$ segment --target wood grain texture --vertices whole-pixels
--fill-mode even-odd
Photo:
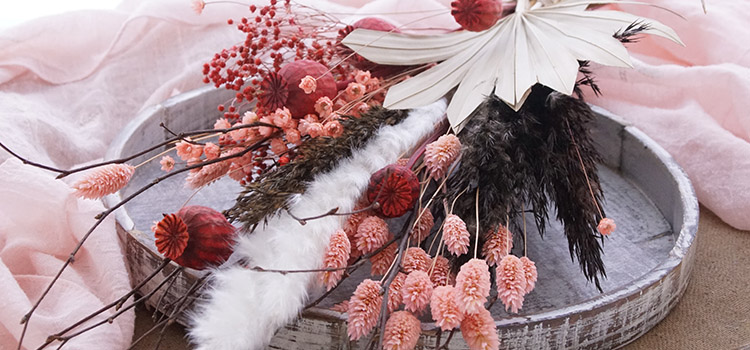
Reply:
[[[618,229],[604,244],[604,260],[608,276],[601,284],[605,292],[601,294],[581,275],[577,263],[571,260],[560,224],[552,220],[543,239],[532,229],[533,225],[529,216],[528,254],[537,264],[540,278],[535,290],[528,296],[520,313],[516,315],[507,314],[499,301],[491,310],[497,322],[502,349],[600,349],[620,347],[648,331],[672,309],[686,288],[692,267],[698,216],[697,201],[687,178],[666,152],[635,128],[625,125],[616,117],[600,109],[596,109],[600,117],[593,125],[592,133],[605,159],[599,171],[605,195],[604,209],[617,221]],[[176,132],[209,127],[217,117],[215,106],[228,98],[225,92],[211,89],[201,89],[172,99],[141,114],[119,137],[108,152],[108,158],[116,158],[168,137],[158,125],[163,122]],[[117,219],[122,237],[126,242],[132,282],[137,282],[153,271],[161,259],[155,250],[149,226],[165,212],[175,212],[193,192],[184,188],[181,175],[157,185],[118,212]],[[307,311],[294,323],[279,331],[269,347],[276,349],[360,349],[366,345],[366,339],[355,344],[347,341],[345,315],[324,308],[348,297],[369,268],[364,267],[317,308]],[[240,187],[233,180],[222,180],[195,195],[190,204],[209,205],[220,210],[231,206]],[[160,173],[158,163],[150,163],[141,168],[121,194],[127,195]],[[179,298],[197,277],[194,270],[181,274],[164,298],[167,304]],[[434,348],[437,336],[432,325],[426,322],[418,348]],[[450,349],[465,349],[466,345],[458,332],[450,344]],[[145,286],[144,291],[152,290],[159,282],[159,277]],[[161,280],[176,267],[172,265],[160,274]],[[111,205],[120,198],[116,195],[105,199]]]

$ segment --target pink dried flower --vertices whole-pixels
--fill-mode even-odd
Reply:
[[[387,247],[383,250],[370,258],[371,266],[371,274],[374,275],[385,275],[385,274],[393,262],[396,256],[398,245],[395,243],[393,243]]]
[[[371,77],[366,83],[364,83],[368,92],[371,92],[380,88],[380,81],[379,79],[375,77]]]
[[[242,120],[242,124],[248,125],[256,122],[259,121],[259,118],[256,113],[255,113],[251,111],[248,111],[243,114]]]
[[[72,186],[76,191],[76,196],[89,199],[97,199],[109,194],[115,193],[126,185],[134,173],[135,167],[127,164],[109,164],[98,168],[73,184]]]
[[[424,162],[432,178],[439,179],[443,177],[451,164],[455,161],[460,153],[461,145],[459,138],[452,134],[448,134],[440,137],[435,141],[427,145],[424,152]]]
[[[333,103],[329,97],[326,96],[319,98],[316,102],[314,106],[315,111],[319,114],[320,118],[325,118],[329,116],[333,111]],[[317,122],[318,120],[312,121]]]
[[[309,75],[306,75],[306,76],[302,78],[300,84],[299,83],[299,88],[303,90],[305,94],[311,94],[316,91],[317,86],[316,79]]]
[[[418,244],[422,242],[426,239],[434,225],[434,218],[429,208],[424,208],[416,224],[411,233],[411,238],[414,243]]]
[[[370,108],[370,107],[367,103],[363,102],[359,102],[353,107],[352,111],[354,116],[356,117],[360,117],[366,113]]]
[[[247,167],[234,162],[233,162],[230,167],[229,171],[228,172],[228,176],[232,179],[236,181],[240,181],[244,179],[245,178],[247,174],[245,170],[246,168],[250,168],[249,166]]]
[[[404,285],[407,275],[403,273],[399,272],[391,283],[389,287],[387,303],[388,311],[391,312],[399,308],[403,301],[402,294],[402,289]]]
[[[386,323],[384,332],[383,345],[383,350],[405,350],[414,349],[419,339],[421,332],[421,322],[412,314],[406,311],[397,311],[390,316]]]
[[[324,127],[326,135],[332,137],[337,137],[343,134],[343,127],[337,120],[333,120],[326,123],[325,123]]]
[[[187,161],[191,158],[196,158],[201,156],[203,152],[203,148],[201,145],[192,143],[191,142],[190,138],[186,138],[185,140],[178,142],[175,146],[176,151],[178,156],[183,160]]]
[[[371,331],[377,323],[379,317],[382,300],[382,295],[380,294],[381,286],[380,282],[367,279],[358,285],[349,303],[348,316],[348,327],[347,331],[351,341],[357,340]]]
[[[466,314],[474,314],[484,309],[484,304],[489,294],[491,283],[489,269],[485,261],[481,259],[474,258],[462,265],[456,278],[456,300],[460,310]]]
[[[160,159],[161,170],[167,172],[172,171],[175,165],[175,161],[171,156],[167,155],[165,155]]]
[[[215,130],[226,129],[231,128],[231,124],[230,123],[227,119],[223,118],[219,118],[221,119],[217,119],[213,126]]]
[[[209,142],[205,144],[204,150],[205,156],[206,154],[206,159],[210,160],[218,158],[220,154],[220,148],[218,145]]]
[[[286,129],[285,131],[286,141],[290,143],[295,145],[299,145],[301,142],[301,136],[300,132],[296,129]]]
[[[228,132],[229,135],[235,142],[240,143],[246,141],[246,140],[249,135],[249,128],[240,128]],[[238,122],[233,125],[233,127],[238,127],[244,125],[244,124]]]
[[[348,311],[349,307],[349,300],[345,300],[341,302],[337,304],[336,304],[329,308],[330,310],[342,313],[346,313]]]
[[[306,132],[310,137],[314,138],[325,135],[325,131],[324,127],[322,123],[309,123],[306,128]]]
[[[433,319],[436,323],[443,331],[447,331],[459,326],[465,315],[460,310],[456,301],[456,289],[452,286],[439,286],[434,289],[432,295],[430,302],[430,306]]]
[[[268,126],[258,126],[258,131],[261,136],[266,137],[270,136],[275,130],[275,128]],[[259,121],[262,123],[268,124],[270,125],[274,125],[274,121],[272,116],[262,116]]]
[[[345,98],[349,101],[353,101],[363,97],[366,91],[366,87],[362,84],[355,82],[350,82],[344,92]]]
[[[470,234],[467,229],[465,222],[458,216],[454,214],[448,214],[444,221],[443,228],[443,240],[448,251],[457,256],[467,253],[470,242]]]
[[[367,85],[368,81],[371,79],[371,75],[370,71],[355,70],[355,82],[356,82],[363,85]]]
[[[601,234],[606,236],[610,234],[615,231],[616,227],[615,221],[613,219],[607,218],[602,218],[597,227],[597,229]]]
[[[191,6],[193,10],[196,14],[200,15],[204,9],[206,4],[205,1],[201,0],[192,0],[191,5]]]
[[[501,261],[497,268],[496,281],[498,292],[498,296],[502,301],[505,306],[506,311],[510,308],[512,313],[517,313],[523,304],[525,292],[527,285],[524,268],[523,264],[519,258],[513,255],[506,255]]]
[[[422,248],[416,247],[409,247],[405,252],[401,263],[403,271],[410,273],[417,270],[422,271],[427,271],[430,265],[431,261],[430,257]]]
[[[433,287],[430,278],[426,272],[417,270],[418,271],[413,271],[407,275],[403,288],[401,289],[402,299],[405,306],[405,309],[416,313],[423,311],[425,307],[429,304]]]
[[[345,232],[341,228],[332,234],[325,252],[323,262],[323,268],[342,268],[346,267],[350,256],[351,244]],[[327,290],[331,290],[338,282],[344,274],[344,269],[333,271],[326,271],[321,274],[321,282],[325,285]]]
[[[436,256],[433,260],[432,264],[431,279],[433,287],[442,286],[448,285],[448,281],[450,273],[450,264],[447,258],[440,256]]]
[[[482,248],[482,254],[485,258],[489,266],[497,265],[503,257],[509,254],[513,246],[513,241],[512,234],[505,226],[500,225],[497,230],[491,231],[488,238],[485,242]]]
[[[496,326],[493,318],[488,310],[481,308],[477,313],[465,315],[463,320],[460,325],[462,335],[471,350],[495,350],[499,349],[499,339]]]
[[[375,216],[371,216],[362,220],[362,221],[358,226],[356,236],[356,246],[362,253],[367,254],[372,252],[379,248],[386,243],[390,234],[387,223],[381,218]]]
[[[200,171],[190,173],[186,179],[186,187],[193,189],[197,189],[207,185],[217,180],[226,174],[230,169],[232,162],[227,160],[203,166]]]
[[[279,108],[273,113],[271,115],[274,125],[280,128],[289,128],[293,125],[289,125],[294,122],[291,114],[287,108]]]
[[[286,144],[281,138],[277,137],[270,140],[270,148],[273,153],[280,156],[288,150],[288,148]]]
[[[524,275],[526,279],[526,283],[525,294],[530,293],[534,289],[537,278],[537,269],[534,262],[529,259],[529,258],[525,256],[520,259],[523,265]]]

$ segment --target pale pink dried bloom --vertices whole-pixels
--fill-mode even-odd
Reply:
[[[403,273],[399,272],[396,276],[391,283],[389,287],[387,303],[388,311],[391,312],[399,308],[403,300],[401,291],[405,282],[407,275]]]
[[[381,286],[380,282],[367,279],[359,284],[349,302],[348,317],[348,326],[347,330],[350,340],[357,340],[371,331],[377,323],[379,317],[382,300],[382,296],[380,293]]]
[[[293,119],[289,110],[285,107],[286,108],[278,108],[275,112],[271,114],[272,120],[274,125],[280,128],[290,128],[292,123],[293,123]]]
[[[502,258],[510,253],[513,246],[513,241],[512,234],[505,226],[500,225],[498,229],[490,232],[482,248],[482,254],[485,258],[489,266],[493,266],[499,263]]]
[[[207,185],[217,180],[226,174],[230,169],[232,162],[227,160],[203,166],[199,172],[191,172],[186,179],[186,187],[193,189],[197,189]]]
[[[307,126],[306,130],[306,134],[313,138],[314,138],[325,135],[325,131],[324,127],[322,123],[309,123]]]
[[[285,131],[286,141],[290,143],[295,145],[299,145],[301,142],[301,135],[298,129],[286,129]]]
[[[197,144],[191,143],[191,138],[185,138],[185,140],[179,142],[175,145],[176,153],[181,159],[186,161],[192,158],[200,157],[202,153],[202,146]]]
[[[245,170],[249,166],[244,166],[233,162],[230,167],[228,174],[229,177],[236,181],[240,181],[244,179],[245,178],[247,174]]]
[[[280,137],[277,137],[270,140],[270,149],[273,153],[277,155],[281,155],[286,152],[288,148],[286,144]]]
[[[411,238],[412,242],[418,244],[422,242],[426,239],[434,225],[434,218],[429,208],[424,208],[416,224],[411,233]]]
[[[335,137],[341,136],[343,133],[343,126],[337,120],[333,120],[326,123],[325,123],[324,127],[326,135],[326,136]]]
[[[233,130],[228,132],[229,135],[235,142],[240,143],[246,141],[246,140],[249,135],[249,128],[238,128],[240,129]],[[244,125],[244,124],[238,122],[233,125],[233,127],[238,127]]]
[[[346,267],[350,256],[351,244],[345,232],[341,228],[332,234],[325,252],[323,262],[323,268],[342,268]],[[330,290],[337,285],[344,273],[343,269],[333,271],[326,271],[321,273],[321,281],[323,285],[325,285],[327,290]]]
[[[526,279],[526,283],[525,294],[529,293],[535,288],[535,284],[537,280],[538,275],[537,274],[537,269],[534,262],[529,259],[529,258],[525,256],[520,259],[523,265],[524,275]]]
[[[349,306],[349,300],[345,300],[335,305],[334,305],[329,308],[330,310],[342,313],[344,313],[348,312]]]
[[[447,250],[454,255],[459,256],[467,253],[470,242],[470,234],[467,229],[465,222],[458,216],[454,214],[448,214],[444,220],[443,227],[443,236],[442,238]]]
[[[358,226],[356,236],[356,246],[362,253],[367,254],[372,252],[379,248],[386,243],[390,234],[387,223],[382,219],[376,216],[371,216],[362,220],[362,221]]]
[[[83,178],[74,183],[72,186],[76,191],[76,196],[89,199],[97,199],[116,192],[122,188],[128,183],[134,172],[135,167],[127,164],[109,164],[100,167],[94,170]]]
[[[370,79],[371,79],[371,75],[370,71],[355,70],[355,82],[366,86]]]
[[[443,177],[451,164],[455,161],[460,153],[461,145],[459,138],[452,134],[448,134],[440,137],[435,141],[427,145],[424,152],[424,162],[432,178],[439,179]]]
[[[217,119],[213,126],[216,130],[232,128],[230,123],[227,119],[223,118],[219,118],[221,119]]]
[[[204,154],[205,152],[206,159],[210,160],[215,159],[219,157],[221,151],[219,146],[213,143],[210,143],[210,142],[205,144],[204,150]]]
[[[606,236],[610,234],[615,231],[616,227],[615,221],[612,219],[608,218],[605,218],[601,219],[597,227],[597,229],[601,234]]]
[[[430,278],[426,272],[417,270],[418,271],[413,271],[407,275],[403,288],[401,289],[402,299],[405,306],[405,309],[416,313],[423,311],[425,307],[429,304],[433,288]]]
[[[523,304],[525,292],[527,285],[523,264],[519,258],[513,255],[506,255],[500,262],[496,271],[496,281],[498,293],[498,298],[501,299],[505,307],[506,311],[510,308],[511,312],[517,313]]]
[[[430,303],[432,318],[443,331],[448,331],[460,325],[464,315],[459,308],[456,299],[456,289],[452,286],[438,286],[433,291]]]
[[[309,94],[314,93],[317,87],[317,83],[315,78],[309,75],[306,75],[305,77],[301,79],[301,81],[299,85],[299,88],[303,90],[305,94]]]
[[[474,258],[462,265],[456,278],[456,300],[460,310],[466,314],[474,314],[484,309],[484,304],[489,294],[491,283],[489,269],[485,261],[481,259]]]
[[[192,0],[191,5],[191,6],[193,10],[196,14],[200,15],[204,9],[206,4],[205,1],[201,0]]]
[[[368,111],[369,111],[370,107],[367,103],[363,102],[359,102],[352,108],[352,112],[353,116],[358,117],[358,118],[362,116]]]
[[[488,310],[482,308],[477,313],[463,316],[464,318],[460,325],[462,336],[471,350],[495,350],[499,349],[499,339],[494,319]]]
[[[324,96],[319,98],[316,102],[314,106],[315,111],[318,113],[321,118],[325,118],[329,116],[333,111],[333,103],[329,97]],[[317,122],[318,120],[312,121]]]
[[[350,242],[356,242],[356,237],[357,229],[361,221],[365,218],[370,216],[372,214],[365,211],[361,212],[358,212],[350,215],[345,222],[343,228],[349,238]],[[352,250],[351,257],[355,258],[361,256],[362,252],[356,247],[356,243],[352,246]]]
[[[365,83],[366,88],[368,92],[371,92],[380,88],[380,81],[378,78],[372,77]]]
[[[248,111],[243,114],[242,120],[242,124],[246,124],[245,125],[254,123],[260,120],[256,113],[251,111]]]
[[[429,255],[421,248],[417,247],[409,247],[404,253],[401,264],[403,270],[407,273],[414,271],[427,271],[431,263],[431,259]]]
[[[371,274],[374,275],[385,275],[385,274],[391,265],[396,256],[398,245],[394,242],[383,250],[370,258],[371,266]]]
[[[430,277],[434,287],[440,286],[444,286],[450,284],[448,283],[450,272],[450,264],[447,258],[440,256],[436,256],[433,260],[432,264],[434,264]]]
[[[267,137],[271,135],[275,130],[275,128],[268,126],[259,126],[258,129],[259,134],[263,137]],[[272,116],[264,116],[260,118],[259,122],[271,125],[274,125],[274,121]]]
[[[353,101],[363,97],[366,91],[366,87],[362,84],[355,82],[350,82],[344,92],[345,98],[349,101]]]
[[[165,155],[160,159],[161,170],[167,172],[172,171],[175,165],[175,161],[171,156],[167,155]]]
[[[399,311],[392,313],[386,323],[383,341],[383,350],[407,350],[414,349],[417,343],[421,333],[421,322],[412,314],[406,311]]]

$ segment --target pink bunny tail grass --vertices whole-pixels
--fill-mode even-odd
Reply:
[[[370,253],[376,250],[386,243],[390,234],[387,223],[381,218],[374,216],[369,216],[361,221],[358,226],[356,236],[356,245],[359,251],[361,251],[364,255]]]
[[[489,266],[497,265],[503,257],[509,254],[513,246],[513,241],[512,234],[505,226],[500,225],[498,229],[491,232],[488,238],[485,242],[482,248],[482,253]]]
[[[427,271],[430,265],[432,260],[428,254],[421,248],[417,247],[410,247],[405,251],[402,261],[402,268],[404,272],[409,273],[413,271]]]
[[[523,263],[518,257],[511,255],[507,255],[501,261],[497,268],[496,281],[498,292],[498,296],[502,301],[505,306],[506,311],[510,308],[510,312],[517,313],[522,306],[526,292],[527,285]]]
[[[442,178],[445,174],[449,167],[456,159],[460,153],[461,145],[459,138],[452,134],[440,136],[436,141],[429,144],[425,147],[424,158],[424,162],[432,177],[436,179]]]
[[[494,320],[492,316],[488,310],[482,308],[477,313],[465,315],[463,320],[460,325],[463,338],[466,342],[471,350],[498,350],[500,342]]]
[[[377,323],[379,317],[382,301],[382,297],[380,293],[381,286],[380,282],[367,279],[359,284],[349,302],[348,317],[348,326],[347,331],[351,340],[357,340],[371,331]]]
[[[388,311],[391,312],[399,308],[403,301],[402,294],[402,289],[404,285],[407,275],[403,273],[399,272],[391,283],[389,287],[387,303]]]
[[[444,331],[448,331],[460,325],[464,315],[461,311],[456,301],[456,289],[452,286],[439,286],[433,290],[430,305],[432,317],[436,324]]]
[[[416,244],[422,243],[426,239],[434,225],[434,218],[431,212],[428,208],[424,208],[420,217],[411,234],[412,241]]]
[[[393,262],[396,256],[398,247],[397,243],[394,242],[383,250],[370,258],[371,268],[371,274],[374,275],[385,275],[385,274]]]
[[[529,258],[525,256],[519,259],[523,265],[523,269],[526,282],[525,294],[529,293],[535,288],[535,284],[537,280],[537,269],[534,262],[529,259]]]
[[[414,315],[406,311],[397,311],[392,314],[386,322],[383,343],[383,349],[388,350],[405,350],[414,349],[417,344],[421,331],[421,323]]]
[[[461,311],[466,314],[474,314],[484,309],[484,304],[489,294],[491,284],[490,279],[489,267],[484,260],[475,258],[462,265],[456,278],[456,301]]]
[[[357,258],[363,254],[356,246],[356,235],[358,227],[362,220],[371,215],[370,213],[366,212],[358,212],[348,216],[343,228],[352,243],[352,249],[350,257]]]
[[[444,220],[443,229],[443,240],[448,251],[457,256],[459,256],[467,253],[470,242],[470,234],[467,229],[465,222],[458,216],[450,213]]]
[[[197,189],[207,185],[219,179],[226,174],[230,169],[232,161],[223,161],[206,165],[201,168],[200,171],[190,173],[186,179],[186,186],[191,189]]]
[[[429,304],[433,289],[432,283],[427,273],[426,272],[417,270],[408,274],[401,290],[402,298],[406,310],[416,313],[421,313],[428,304]]]
[[[323,268],[342,268],[346,267],[350,255],[351,245],[345,232],[341,229],[339,229],[331,236],[328,247],[326,249],[323,262]],[[322,272],[321,277],[321,281],[328,291],[337,285],[344,273],[343,269],[339,270]]]
[[[134,173],[135,167],[127,164],[110,164],[98,168],[71,186],[76,190],[75,195],[82,198],[93,199],[97,199],[116,192],[125,186],[129,181]]]
[[[430,277],[434,287],[443,286],[448,285],[450,272],[450,264],[448,259],[442,256],[436,256],[433,260],[433,265]]]
[[[349,306],[349,300],[345,300],[335,305],[334,305],[329,308],[330,310],[342,313],[344,313],[348,312]]]

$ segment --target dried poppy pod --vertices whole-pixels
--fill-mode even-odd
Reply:
[[[160,253],[182,266],[200,270],[210,266],[215,266],[219,265],[228,259],[232,252],[232,247],[235,237],[235,229],[220,212],[207,207],[199,206],[188,206],[181,209],[176,213],[165,215],[163,219],[155,225],[154,230],[157,248]]]
[[[270,73],[261,83],[261,92],[258,98],[260,106],[270,113],[279,108],[288,107],[292,117],[299,119],[308,114],[315,113],[315,102],[322,97],[334,98],[337,93],[336,81],[327,67],[320,63],[309,60],[298,60],[283,65],[278,73]],[[300,83],[307,75],[316,79],[314,91],[308,94],[300,87]]]
[[[364,29],[394,33],[402,32],[394,25],[383,19],[375,17],[365,17],[346,27],[340,30],[337,39],[338,43],[337,48],[341,56],[346,57],[348,62],[358,69],[365,71],[369,71],[373,77],[385,77],[393,75],[409,68],[405,66],[385,65],[378,64],[368,60],[353,51],[353,50],[340,43],[346,36],[356,29]]]
[[[495,0],[456,0],[451,3],[451,13],[456,21],[465,30],[477,32],[485,30],[490,28],[499,20],[502,15],[502,2]]]
[[[407,167],[395,164],[391,164],[379,170],[371,176],[367,192],[367,198],[372,203],[378,201],[379,205],[375,210],[378,214],[388,218],[399,217],[409,211],[414,205],[419,196],[419,182],[417,177],[411,169]]]

